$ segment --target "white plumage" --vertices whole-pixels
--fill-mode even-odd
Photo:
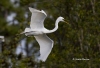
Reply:
[[[40,54],[41,54],[39,58],[40,60],[45,61],[50,53],[53,46],[53,42],[47,35],[43,34],[42,35],[36,36],[34,36],[39,44],[40,46]]]
[[[31,19],[30,28],[26,28],[24,32],[21,33],[21,34],[25,33],[26,36],[33,35],[34,35],[35,39],[36,39],[40,46],[40,55],[39,60],[43,61],[47,61],[46,60],[52,49],[54,42],[53,44],[53,40],[52,40],[45,34],[47,33],[51,33],[57,30],[58,28],[58,24],[60,21],[64,21],[64,18],[62,17],[58,17],[55,24],[55,28],[53,30],[49,30],[44,27],[44,22],[43,24],[45,17],[46,19],[47,14],[42,10],[41,11],[33,8],[29,7],[29,11],[30,10],[32,14]]]
[[[44,23],[43,25],[44,19],[45,19],[47,15],[46,14],[43,10],[41,11],[34,9],[29,7],[29,9],[31,12],[32,13],[30,26],[32,29],[43,29],[44,27]]]

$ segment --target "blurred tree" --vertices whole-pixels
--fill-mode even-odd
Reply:
[[[4,35],[6,39],[6,41],[3,45],[3,51],[0,55],[0,67],[5,68],[11,67],[14,68],[43,68],[41,67],[48,68],[91,68],[100,68],[100,64],[99,66],[100,60],[100,20],[99,15],[100,17],[100,11],[99,7],[100,5],[100,1],[94,0],[80,0],[82,1],[76,0],[33,0],[1,0],[0,3],[0,30],[0,35]],[[53,29],[55,24],[54,22],[58,16],[62,16],[67,20],[69,24],[61,23],[59,25],[59,29],[55,32],[51,34],[48,34],[49,37],[55,41],[54,46],[48,58],[45,63],[41,62],[37,63],[35,60],[34,55],[35,52],[39,51],[39,46],[37,42],[36,41],[35,42],[33,37],[27,37],[20,35],[16,35],[23,31],[25,27],[29,27],[31,14],[28,9],[29,6],[34,8],[41,9],[45,10],[48,15],[45,21],[46,22],[44,25],[45,27],[49,29]],[[26,44],[23,44],[26,46],[27,54],[29,54],[28,47],[29,43],[32,42],[32,45],[37,48],[33,53],[31,56],[24,57],[21,52],[19,56],[18,57],[15,53],[16,48],[18,45],[18,44],[23,38],[27,38],[27,40]],[[77,59],[83,59],[81,58],[88,59],[90,60],[72,60],[76,58]]]

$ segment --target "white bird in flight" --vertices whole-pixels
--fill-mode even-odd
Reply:
[[[58,23],[61,21],[65,22],[63,17],[58,17],[55,24],[55,28],[53,30],[49,30],[44,27],[44,23],[43,23],[45,19],[47,16],[47,15],[42,9],[41,11],[33,8],[29,7],[29,9],[32,14],[31,19],[30,28],[25,28],[24,32],[20,33],[23,34],[25,34],[27,36],[34,35],[35,39],[36,39],[40,46],[40,55],[39,60],[43,61],[44,62],[45,62],[53,47],[54,42],[52,42],[54,41],[50,39],[46,34],[46,33],[50,33],[55,32],[58,28]]]

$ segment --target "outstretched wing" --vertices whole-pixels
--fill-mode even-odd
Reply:
[[[40,46],[40,58],[38,58],[42,61],[45,61],[50,53],[52,49],[53,45],[53,42],[47,35],[43,34],[44,35],[34,36],[39,44]]]
[[[46,14],[43,10],[40,11],[36,9],[29,7],[30,12],[32,13],[30,26],[32,29],[40,29],[44,28],[44,23],[43,23],[45,18],[46,18],[47,15]]]

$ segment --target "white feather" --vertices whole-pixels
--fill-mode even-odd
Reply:
[[[28,9],[32,12],[30,13],[32,13],[30,26],[32,30],[33,29],[40,29],[44,28],[44,22],[43,24],[45,17],[46,19],[46,14],[45,16],[46,13],[42,11],[41,11],[31,8]],[[45,14],[44,15],[44,13],[45,13]]]
[[[47,35],[43,34],[44,35],[34,36],[39,44],[40,46],[40,55],[39,59],[43,61],[45,61],[50,53],[52,49],[53,45],[53,42]]]

